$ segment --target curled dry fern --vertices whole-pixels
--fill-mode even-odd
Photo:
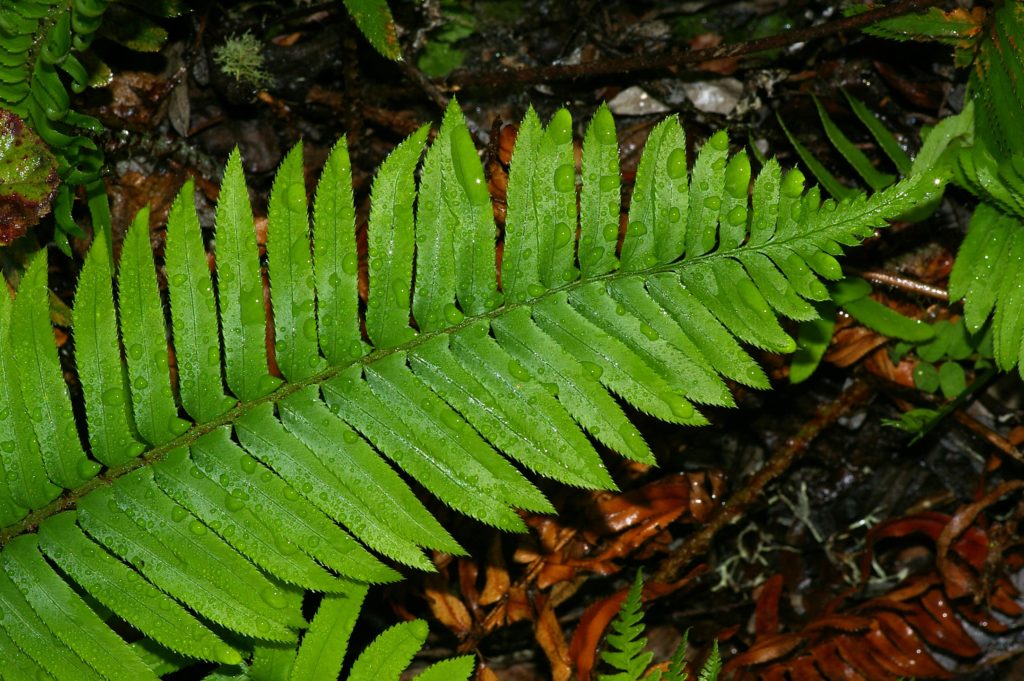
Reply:
[[[304,642],[315,642],[323,608],[363,585],[400,577],[382,558],[430,571],[423,548],[464,553],[399,474],[398,468],[451,508],[503,530],[525,529],[516,509],[551,511],[551,505],[515,464],[576,487],[615,488],[594,444],[649,463],[653,455],[614,397],[671,423],[705,424],[695,404],[732,405],[723,377],[763,389],[769,381],[740,343],[784,353],[795,348],[776,315],[805,319],[828,293],[818,277],[839,278],[837,255],[904,210],[928,198],[942,183],[930,173],[915,174],[882,192],[822,203],[816,188],[803,192],[803,175],[770,161],[748,190],[751,166],[743,152],[730,156],[725,132],[712,136],[687,174],[683,129],[674,117],[654,128],[640,162],[625,235],[619,235],[620,183],[615,125],[606,107],[597,112],[585,136],[578,216],[570,114],[560,110],[546,127],[529,111],[514,148],[499,280],[496,276],[496,231],[481,164],[459,110],[453,105],[427,153],[418,187],[414,175],[428,134],[425,126],[394,150],[374,179],[369,227],[369,296],[360,312],[351,174],[345,141],[333,148],[317,187],[310,232],[300,146],[288,153],[272,186],[266,247],[278,378],[268,370],[263,285],[252,216],[237,151],[228,160],[216,213],[216,271],[211,279],[189,183],[174,202],[168,221],[166,272],[177,386],[170,380],[166,317],[155,275],[146,210],[129,227],[114,280],[108,247],[100,237],[85,260],[74,302],[74,358],[86,408],[83,422],[73,413],[46,310],[46,253],[31,262],[14,302],[0,294],[0,542],[0,651],[21,677],[44,671],[61,679],[153,678],[137,651],[107,626],[109,612],[143,634],[148,649],[226,663],[284,648],[288,663],[306,623],[300,607],[304,591],[327,593]],[[303,645],[293,668],[307,670]]]

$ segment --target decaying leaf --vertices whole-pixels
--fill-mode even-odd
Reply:
[[[9,111],[0,108],[0,245],[6,245],[25,234],[28,228],[38,223],[49,211],[59,183],[56,159],[35,132],[28,128],[20,117]]]

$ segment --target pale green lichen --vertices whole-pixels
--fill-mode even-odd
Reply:
[[[213,58],[218,67],[227,75],[242,83],[258,88],[264,87],[271,81],[271,75],[263,68],[265,59],[260,41],[248,31],[240,35],[228,38],[223,45],[213,48]]]

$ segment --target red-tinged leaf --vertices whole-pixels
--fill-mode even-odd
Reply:
[[[478,665],[475,681],[500,681],[498,675],[492,670],[484,664]]]
[[[1001,613],[1011,618],[1016,618],[1022,613],[1022,609],[1015,599],[1019,595],[1015,588],[1003,577],[999,581],[996,588],[990,598],[990,605]]]
[[[868,681],[859,672],[852,667],[840,656],[838,648],[833,642],[816,647],[813,652],[816,665],[830,681]]]
[[[954,549],[956,553],[968,561],[975,569],[980,570],[984,565],[988,550],[988,543],[983,533],[973,525],[979,514],[1006,495],[1024,488],[1024,481],[1012,480],[1000,484],[978,501],[967,505],[958,510],[937,539],[937,561],[940,571],[945,576],[944,566],[950,547],[955,542]]]
[[[544,564],[537,578],[536,583],[539,588],[543,590],[548,588],[555,584],[572,579],[576,575],[577,569],[568,565],[547,561]]]
[[[933,589],[926,593],[921,600],[924,612],[907,620],[919,629],[934,647],[962,658],[969,659],[981,655],[983,651],[978,645],[966,632],[960,623],[960,619],[952,609],[939,589]],[[932,628],[927,625],[929,621],[933,624]],[[928,622],[923,618],[928,617]]]
[[[653,516],[662,516],[662,521],[666,514],[674,520],[688,507],[690,498],[690,482],[685,474],[667,476],[624,494],[610,495],[597,503],[597,510],[606,526],[616,532],[621,531],[644,522]]]
[[[787,673],[787,668],[782,666],[772,667],[760,673],[760,681],[790,681],[790,677]]]
[[[890,675],[897,677],[905,675],[920,675],[929,678],[945,679],[950,677],[949,673],[933,662],[931,669],[920,666],[921,661],[917,656],[911,657],[910,653],[897,645],[879,625],[867,634],[862,644],[867,643],[875,649],[874,653],[876,661],[888,670]]]
[[[589,681],[594,667],[598,647],[608,625],[620,608],[628,593],[628,589],[622,589],[614,594],[590,605],[584,612],[579,621],[569,646],[569,655],[574,664],[579,681]]]
[[[56,158],[34,131],[27,127],[23,120],[12,112],[0,108],[0,245],[7,245],[25,233],[50,211],[51,203],[57,192],[59,181]]]
[[[505,609],[508,623],[513,623],[524,620],[532,618],[532,611],[527,594],[524,588],[519,586],[513,586],[509,591]]]
[[[552,681],[568,681],[572,676],[571,661],[563,632],[548,598],[541,596],[536,600],[537,616],[535,631],[535,638],[547,657],[550,667]]]
[[[501,539],[497,535],[493,538],[488,551],[485,572],[485,581],[483,590],[478,598],[480,605],[487,605],[497,602],[508,593],[511,581],[502,552]]]
[[[815,664],[812,658],[804,656],[795,659],[788,663],[787,668],[790,679],[799,679],[802,681],[832,681],[823,675]]]
[[[473,625],[473,621],[465,604],[455,595],[448,591],[446,582],[441,574],[434,574],[426,577],[425,595],[432,613],[438,620],[459,637],[463,637],[469,633]]]
[[[456,562],[459,581],[459,592],[465,602],[472,612],[475,618],[480,609],[480,597],[476,584],[479,572],[479,567],[475,561],[467,558],[461,558]]]
[[[850,633],[861,632],[869,630],[872,625],[872,620],[868,618],[854,615],[845,614],[838,614],[819,618],[803,629],[805,635],[816,631],[835,630]]]
[[[881,659],[882,654],[874,646],[866,644],[867,639],[863,637],[844,636],[836,636],[835,643],[843,659],[858,670],[863,675],[870,679],[887,679],[899,677],[900,673],[899,669],[884,665]]]
[[[795,650],[804,642],[805,638],[798,634],[779,634],[766,637],[745,652],[730,659],[723,667],[723,672],[727,672],[744,667],[759,665],[782,659]],[[779,665],[780,669],[786,665]]]
[[[909,673],[919,677],[938,678],[948,678],[949,674],[946,669],[939,665],[929,652],[924,642],[907,622],[901,617],[889,612],[881,611],[876,615],[878,620],[881,632],[909,659]]]
[[[983,609],[976,606],[969,602],[962,602],[957,605],[957,615],[961,617],[974,626],[981,629],[990,634],[1003,634],[1010,630],[1008,625],[1004,624],[990,613]]]
[[[757,638],[778,633],[779,629],[779,602],[783,585],[783,577],[781,573],[776,573],[767,579],[761,586],[756,602],[755,618]]]
[[[885,598],[890,601],[907,601],[915,599],[919,596],[939,585],[941,581],[936,575],[931,574],[913,580],[909,583],[886,594]]]

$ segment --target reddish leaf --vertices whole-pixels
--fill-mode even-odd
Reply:
[[[0,245],[7,245],[22,235],[48,213],[59,183],[56,159],[36,133],[26,126],[20,117],[4,109],[0,109]]]
[[[535,630],[535,638],[549,660],[553,681],[568,681],[572,675],[569,653],[563,632],[548,598],[539,596],[536,603],[537,615]]]
[[[779,572],[769,577],[760,588],[760,592],[757,597],[755,616],[757,638],[764,636],[779,633],[779,601],[783,584],[783,576]]]

